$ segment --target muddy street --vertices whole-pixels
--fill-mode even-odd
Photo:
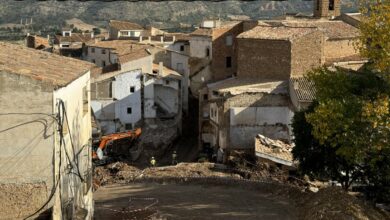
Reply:
[[[147,219],[149,214],[149,219],[255,219],[296,219],[296,211],[293,206],[288,200],[265,193],[253,193],[253,191],[243,188],[223,186],[187,185],[148,183],[137,183],[129,185],[112,185],[99,188],[94,194],[95,204],[95,219],[99,220],[106,219]],[[148,210],[133,211],[147,206],[151,206]]]

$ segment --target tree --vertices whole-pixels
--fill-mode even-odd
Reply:
[[[340,70],[332,71],[322,68],[308,74],[309,79],[314,82],[317,94],[316,101],[309,109],[294,116],[293,125],[296,146],[293,151],[294,157],[300,161],[300,168],[302,172],[317,177],[325,177],[338,180],[346,190],[355,181],[371,182],[368,174],[374,170],[379,170],[377,166],[386,158],[390,158],[390,155],[386,155],[382,158],[377,156],[390,151],[390,127],[389,84],[382,78],[370,72],[360,73],[353,73]]]
[[[390,73],[390,5],[390,1],[386,0],[361,0],[361,9],[362,17],[360,25],[360,31],[361,33],[359,42],[357,46],[360,51],[361,55],[370,59],[373,65],[373,68],[377,69],[381,72],[386,73]]]

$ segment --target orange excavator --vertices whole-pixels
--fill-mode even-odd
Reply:
[[[98,146],[94,148],[93,153],[93,160],[98,162],[97,163],[97,164],[101,164],[107,156],[107,149],[114,141],[125,140],[130,140],[130,144],[131,143],[137,139],[138,139],[141,134],[141,128],[136,128],[136,129],[129,131],[117,133],[115,133],[107,135],[101,137]]]

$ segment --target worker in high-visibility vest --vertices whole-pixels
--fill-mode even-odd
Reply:
[[[156,166],[156,161],[154,157],[151,157],[150,164],[153,168],[154,167]]]
[[[178,163],[177,160],[177,155],[176,151],[173,151],[172,158],[172,165],[176,165]]]

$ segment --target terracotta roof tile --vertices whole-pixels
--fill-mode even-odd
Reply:
[[[141,25],[134,23],[126,21],[112,20],[110,20],[109,25],[110,26],[119,30],[142,30],[144,29]]]
[[[277,26],[256,26],[256,27],[248,31],[242,33],[236,38],[244,38],[259,39],[280,40],[292,40],[319,30],[315,29],[317,28],[309,27],[297,27]]]
[[[4,71],[29,77],[33,79],[49,83],[56,87],[63,87],[83,75],[88,71],[94,68],[94,65],[88,62],[49,53],[18,45],[2,42],[0,42],[0,71]]]
[[[316,27],[321,31],[323,32],[326,38],[331,39],[344,39],[355,38],[359,36],[359,31],[357,28],[342,21],[334,21],[313,19],[309,19],[307,20],[291,20],[283,21],[284,26],[285,25],[297,27]]]
[[[106,41],[99,41],[94,43],[86,44],[90,47],[96,47],[103,48],[112,49],[112,52],[118,54],[118,57],[119,63],[123,63],[152,55],[146,50],[152,47],[151,46],[139,44],[130,41],[124,40],[108,40]]]

